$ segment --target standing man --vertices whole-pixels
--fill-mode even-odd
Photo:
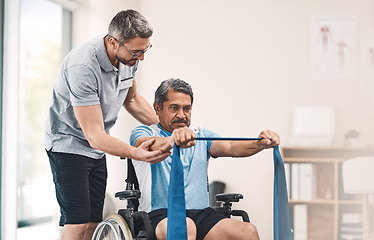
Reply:
[[[154,109],[160,121],[157,125],[147,126],[140,126],[134,129],[130,137],[130,143],[134,146],[139,146],[152,138],[156,142],[149,148],[153,150],[161,150],[168,153],[176,143],[180,148],[180,158],[183,165],[185,198],[187,211],[186,217],[188,240],[258,240],[259,236],[256,228],[253,224],[228,218],[218,213],[215,209],[208,207],[207,179],[208,161],[210,157],[246,157],[251,156],[263,150],[280,145],[280,139],[277,133],[269,130],[262,131],[259,136],[262,140],[250,141],[219,141],[213,140],[195,141],[195,137],[219,137],[217,133],[201,127],[197,133],[190,129],[193,99],[193,91],[189,84],[182,80],[172,78],[162,82],[156,91],[155,96]],[[155,235],[158,240],[167,239],[167,223],[168,189],[172,159],[171,155],[163,161],[156,164],[149,164],[145,162],[133,161],[142,196],[139,200],[139,210],[148,211]]]
[[[60,239],[91,239],[94,229],[102,219],[103,206],[105,196],[107,173],[105,153],[126,158],[131,158],[151,163],[156,163],[166,158],[170,154],[160,151],[149,151],[149,146],[153,144],[153,140],[145,142],[136,148],[109,135],[110,128],[115,124],[120,109],[123,105],[129,113],[140,122],[146,125],[158,123],[158,118],[144,98],[137,93],[135,77],[139,61],[144,60],[144,53],[151,48],[150,39],[153,32],[146,19],[135,10],[120,11],[110,22],[107,35],[102,35],[87,42],[73,49],[63,61],[54,86],[52,100],[46,123],[45,140],[45,146],[50,162],[56,193],[56,197],[60,206],[60,226],[65,226]]]

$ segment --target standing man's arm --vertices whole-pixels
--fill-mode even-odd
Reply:
[[[133,147],[126,143],[107,134],[105,131],[101,107],[100,105],[93,105],[91,106],[77,106],[73,107],[75,115],[83,131],[83,132],[91,147],[102,151],[115,156],[119,156],[125,158],[130,158],[134,159],[148,162],[152,163],[156,163],[161,161],[165,159],[170,153],[162,153],[162,151],[149,151],[149,146],[153,144],[154,140],[148,141],[143,143],[137,148]]]
[[[149,104],[137,91],[136,85],[136,81],[134,79],[133,84],[134,85],[130,88],[124,103],[123,105],[130,114],[141,123],[149,126],[150,125],[158,123],[159,121],[158,117],[153,110]]]

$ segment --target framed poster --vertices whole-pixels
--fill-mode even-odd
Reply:
[[[356,17],[350,16],[318,16],[312,17],[311,24],[311,77],[314,79],[347,79],[356,77],[357,41],[357,21]]]

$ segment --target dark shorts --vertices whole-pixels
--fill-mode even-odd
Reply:
[[[186,216],[192,219],[194,222],[197,228],[197,240],[203,240],[204,238],[213,227],[217,223],[221,220],[226,218],[228,218],[223,215],[218,213],[215,209],[214,209],[210,207],[200,210],[187,210],[186,212]],[[160,209],[150,212],[149,214],[154,233],[158,223],[162,220],[167,217],[167,209]]]
[[[66,224],[79,224],[91,222],[98,222],[102,221],[102,215],[106,188],[107,176],[106,157],[99,159],[94,159],[80,155],[47,151],[50,162],[51,169],[55,185],[56,197],[59,204],[61,213],[59,225],[62,226]]]

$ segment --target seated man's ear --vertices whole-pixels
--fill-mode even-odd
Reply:
[[[154,102],[153,106],[155,111],[156,115],[159,115],[159,111],[161,110],[160,105],[159,107],[158,103]]]

